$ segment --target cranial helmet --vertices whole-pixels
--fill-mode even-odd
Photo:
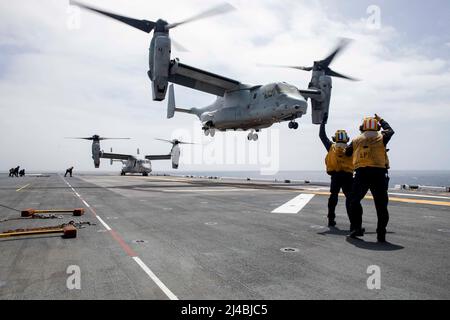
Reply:
[[[360,127],[360,130],[364,132],[365,131],[379,131],[381,128],[376,118],[372,117],[365,117],[362,124]]]
[[[345,130],[337,130],[335,134],[332,138],[334,142],[339,143],[345,143],[349,142],[350,138]]]

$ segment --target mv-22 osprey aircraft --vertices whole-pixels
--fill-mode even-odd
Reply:
[[[216,130],[222,131],[231,130],[250,130],[247,140],[258,140],[257,132],[278,122],[289,121],[289,128],[298,129],[298,124],[295,120],[307,113],[307,100],[311,98],[312,116],[312,124],[322,124],[323,115],[329,111],[332,86],[332,77],[357,80],[331,70],[329,66],[342,49],[348,44],[348,40],[343,40],[331,54],[323,60],[315,61],[312,67],[288,66],[277,66],[312,72],[312,78],[307,89],[299,89],[293,85],[282,82],[253,86],[184,64],[177,59],[171,59],[171,40],[169,36],[170,29],[189,22],[230,11],[233,7],[227,4],[221,5],[177,23],[169,23],[164,20],[160,19],[155,22],[146,20],[139,20],[119,15],[95,8],[72,0],[73,4],[106,16],[148,33],[154,31],[149,50],[149,68],[148,75],[152,83],[153,101],[161,101],[165,99],[169,82],[218,96],[216,101],[207,107],[201,108],[184,109],[176,107],[173,85],[170,84],[167,117],[171,119],[176,111],[195,115],[200,119],[204,133],[213,137]]]
[[[133,155],[112,153],[112,147],[111,149],[111,153],[107,153],[101,150],[100,141],[105,140],[117,140],[130,139],[128,138],[109,138],[101,137],[98,135],[94,135],[91,137],[87,137],[67,138],[70,139],[80,139],[92,141],[92,159],[93,159],[95,168],[99,168],[101,158],[110,159],[110,164],[112,165],[114,161],[118,161],[122,162],[123,166],[121,171],[121,175],[125,175],[128,173],[141,174],[146,177],[152,171],[151,160],[172,160],[172,169],[178,169],[180,154],[180,144],[192,144],[175,139],[173,140],[155,139],[173,144],[170,154],[158,155],[149,155],[145,156],[145,159],[139,159]],[[140,153],[138,148],[137,154]]]

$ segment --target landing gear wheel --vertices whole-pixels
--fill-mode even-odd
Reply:
[[[215,129],[210,129],[209,132],[210,136],[213,137],[215,136]]]
[[[122,170],[120,174],[122,175],[120,176],[125,176],[125,172],[123,171]]]
[[[143,176],[148,176],[148,174],[149,173],[145,172],[144,171]]]
[[[289,129],[294,129],[294,130],[298,129],[299,125],[297,122],[291,121],[288,125]]]
[[[259,137],[258,138],[258,134],[257,134],[252,131],[252,132],[249,133],[247,137],[248,141],[257,141]]]
[[[210,134],[210,130],[209,129],[205,129],[204,132],[205,136],[209,136]]]

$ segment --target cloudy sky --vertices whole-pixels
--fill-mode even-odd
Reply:
[[[153,138],[179,138],[200,143],[196,146],[185,146],[182,150],[181,167],[185,170],[243,170],[269,168],[283,170],[322,170],[325,151],[318,138],[318,126],[311,124],[310,112],[299,120],[300,130],[289,130],[286,123],[276,124],[261,134],[259,144],[248,145],[245,133],[218,133],[214,139],[202,136],[200,121],[189,115],[177,113],[174,119],[166,120],[166,102],[152,102],[150,83],[147,77],[149,35],[106,18],[85,11],[79,12],[62,0],[17,0],[13,2],[0,0],[0,172],[18,164],[30,170],[60,170],[72,165],[81,170],[93,170],[89,141],[67,140],[63,137],[99,135],[134,138],[129,141],[105,141],[102,146],[104,150],[134,154],[138,146],[143,154],[167,153],[171,147]],[[377,113],[386,119],[397,132],[390,145],[391,167],[397,170],[450,170],[450,12],[447,0],[412,1],[319,0],[315,1],[287,0],[229,0],[237,10],[226,15],[192,23],[173,30],[170,36],[187,48],[190,52],[173,52],[182,62],[250,84],[261,84],[284,80],[299,87],[307,87],[311,74],[292,70],[280,70],[257,67],[261,63],[307,65],[326,56],[341,36],[353,39],[351,46],[333,62],[333,69],[360,78],[360,83],[334,79],[328,134],[338,129],[347,129],[352,137],[358,134],[358,127],[363,117]],[[221,2],[209,0],[168,0],[159,2],[142,0],[85,0],[90,4],[132,17],[155,20],[161,17],[173,23]],[[177,104],[184,107],[206,106],[216,98],[210,95],[176,86]],[[154,170],[168,170],[169,162],[153,162]],[[100,170],[120,170],[119,163],[111,167],[105,160]]]

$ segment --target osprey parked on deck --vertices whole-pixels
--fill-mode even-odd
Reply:
[[[180,154],[180,144],[190,144],[192,143],[183,142],[176,139],[174,140],[170,140],[156,139],[162,141],[172,143],[172,148],[169,154],[159,155],[148,155],[143,158],[145,159],[140,159],[133,155],[112,153],[112,147],[110,153],[107,153],[101,150],[100,145],[100,140],[125,139],[130,139],[128,138],[105,138],[98,135],[93,135],[92,137],[72,138],[67,139],[80,139],[92,141],[92,158],[94,161],[95,168],[99,168],[101,158],[106,159],[110,159],[110,164],[112,165],[114,161],[120,161],[123,165],[121,172],[121,175],[125,175],[128,173],[141,174],[146,177],[152,170],[151,160],[172,160],[172,168],[178,170]],[[137,149],[137,154],[140,155],[139,149]]]

